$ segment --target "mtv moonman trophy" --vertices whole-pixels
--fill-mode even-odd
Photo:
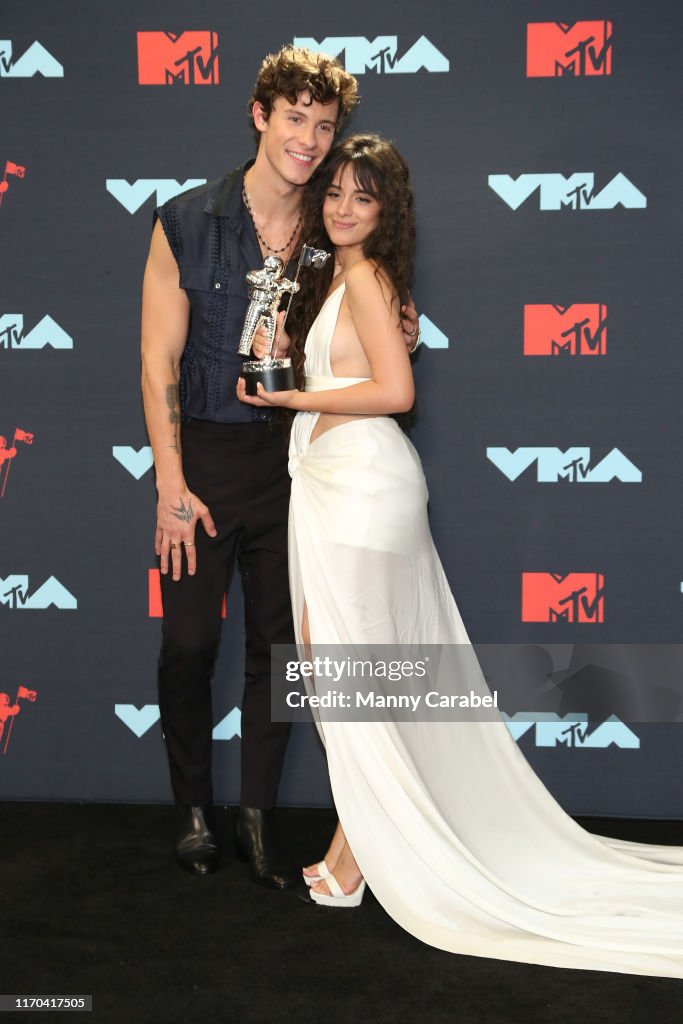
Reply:
[[[265,257],[263,270],[250,271],[245,277],[250,286],[250,302],[247,312],[238,350],[240,355],[249,355],[256,330],[262,323],[271,344],[270,351],[263,359],[243,362],[242,375],[246,383],[246,393],[253,396],[257,395],[257,382],[261,383],[267,392],[296,389],[295,373],[289,357],[277,358],[278,345],[289,311],[293,296],[299,289],[298,279],[301,268],[312,266],[319,270],[329,258],[329,253],[303,245],[294,281],[282,277],[284,269],[282,261],[276,256]],[[288,304],[279,332],[276,332],[278,307],[285,291],[290,293]]]

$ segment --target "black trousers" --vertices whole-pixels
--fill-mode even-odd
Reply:
[[[201,805],[212,803],[211,753],[213,720],[211,701],[211,681],[220,639],[222,602],[237,561],[242,576],[245,610],[246,654],[242,712],[241,805],[269,810],[275,803],[290,725],[270,721],[270,644],[294,642],[287,568],[287,523],[290,485],[283,433],[264,422],[229,425],[196,420],[182,427],[183,465],[188,487],[207,504],[219,533],[211,539],[198,521],[195,537],[198,570],[193,578],[187,575],[184,558],[182,579],[173,582],[170,574],[161,577],[163,611],[162,644],[159,662],[159,704],[175,799],[182,804]]]

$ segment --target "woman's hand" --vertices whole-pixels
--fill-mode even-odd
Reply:
[[[258,396],[246,395],[246,380],[241,377],[237,380],[236,393],[239,400],[243,403],[261,407],[276,407],[295,408],[296,399],[301,393],[295,389],[283,391],[271,392],[266,391],[261,383],[257,383]]]

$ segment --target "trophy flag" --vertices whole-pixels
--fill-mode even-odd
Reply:
[[[316,269],[321,269],[325,264],[331,254],[321,249],[316,249],[307,245],[303,245],[297,267],[296,273],[294,279],[294,283],[298,283],[299,274],[302,267],[308,267],[312,266]],[[276,357],[279,341],[283,331],[290,309],[294,291],[291,291],[284,316],[276,333],[271,350],[270,357],[271,359]]]

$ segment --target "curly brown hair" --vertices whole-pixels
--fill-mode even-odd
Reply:
[[[334,248],[324,227],[321,213],[325,195],[331,184],[347,164],[352,164],[357,187],[371,195],[380,203],[379,223],[362,245],[365,258],[373,260],[390,281],[400,305],[407,303],[412,275],[415,238],[414,196],[407,165],[393,143],[375,134],[364,133],[351,136],[337,143],[307,187],[305,194],[301,238],[306,244],[332,252]],[[293,301],[287,323],[287,329],[294,342],[292,357],[300,381],[303,373],[303,348],[307,334],[324,301],[334,274],[334,260],[330,259],[320,271],[305,270],[300,277],[300,290]]]
[[[270,115],[276,98],[281,95],[294,105],[302,92],[308,92],[313,100],[322,104],[327,104],[337,100],[339,104],[335,129],[339,130],[344,120],[358,101],[357,81],[354,76],[347,72],[336,58],[304,48],[289,46],[282,47],[276,54],[268,54],[262,64],[248,104],[248,115],[253,119],[253,107],[255,102],[260,103],[267,119]],[[254,127],[255,137],[258,145],[261,133]]]

